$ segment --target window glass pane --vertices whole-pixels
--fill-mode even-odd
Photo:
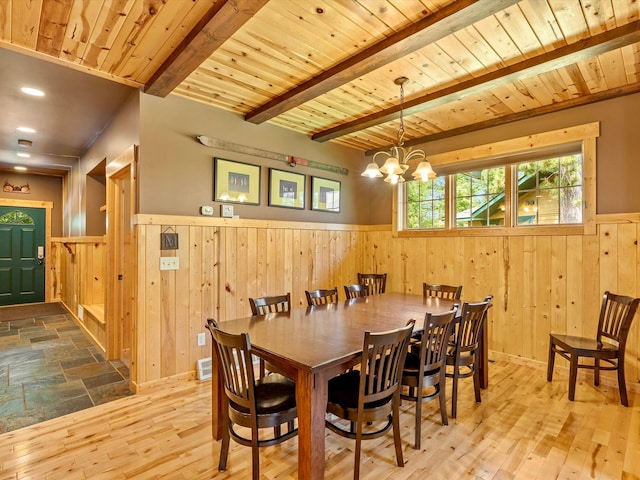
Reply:
[[[543,160],[518,165],[518,192],[517,225],[544,225],[582,223],[582,163],[581,154]]]
[[[0,224],[14,224],[31,225],[35,224],[33,218],[26,214],[20,211],[12,211],[0,216]]]
[[[438,177],[435,179],[423,182],[421,181],[409,181],[405,183],[407,195],[407,209],[406,228],[411,229],[421,229],[444,228],[445,224],[445,177]]]
[[[466,172],[456,175],[455,195],[456,215],[456,226],[461,228],[468,227],[478,227],[494,225],[504,225],[505,183],[505,166],[477,171]]]

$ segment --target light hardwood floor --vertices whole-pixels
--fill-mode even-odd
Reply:
[[[459,417],[446,426],[440,426],[437,402],[425,403],[421,451],[413,450],[413,404],[403,403],[401,424],[406,466],[401,468],[395,466],[391,435],[363,443],[362,479],[555,479],[640,479],[640,395],[630,390],[630,408],[620,407],[616,389],[607,386],[595,387],[582,379],[577,386],[576,402],[567,401],[567,376],[565,370],[558,370],[552,383],[546,383],[544,365],[524,365],[502,359],[490,365],[490,387],[482,393],[482,404],[474,404],[470,378],[461,382]],[[250,450],[232,442],[227,472],[217,472],[219,444],[211,439],[210,383],[187,382],[151,392],[122,399],[0,436],[0,479],[65,479],[171,479],[250,478]],[[296,479],[297,441],[293,439],[282,445],[261,450],[261,474],[264,479]],[[327,432],[326,479],[342,480],[352,476],[353,442]]]

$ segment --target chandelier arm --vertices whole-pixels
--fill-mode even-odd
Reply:
[[[386,157],[388,158],[392,156],[392,154],[388,152],[384,151],[379,151],[375,153],[372,160],[374,161],[372,162],[376,162],[376,157],[381,154],[388,156]]]

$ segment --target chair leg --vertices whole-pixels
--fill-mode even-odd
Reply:
[[[396,459],[398,467],[404,467],[404,464],[400,432],[399,413],[399,392],[395,392],[398,393],[393,401],[392,412],[392,424],[396,454]]]
[[[421,447],[421,427],[422,405],[422,388],[418,387],[416,389],[415,401],[416,399],[415,422],[415,449],[419,450]],[[395,419],[395,412],[394,414],[394,421]],[[395,422],[394,424],[394,430],[395,428]]]
[[[599,386],[600,382],[600,362],[598,358],[594,359],[594,384],[595,386]]]
[[[360,468],[361,449],[362,431],[363,426],[362,421],[358,421],[356,427],[355,451],[354,454],[354,480],[359,480]]]
[[[578,361],[579,357],[575,353],[571,355],[570,363],[569,388],[568,397],[570,401],[574,401],[577,376],[577,369]]]
[[[218,469],[220,471],[226,470],[226,465],[230,443],[230,436],[228,418],[227,418],[222,422],[224,423],[223,428],[221,446]]]
[[[547,381],[552,381],[553,375],[554,366],[555,358],[555,350],[553,342],[550,338],[549,345],[548,363],[547,370]]]
[[[624,358],[619,356],[617,367],[618,381],[621,404],[626,407],[629,406],[626,386],[624,364]]]
[[[475,401],[478,403],[482,402],[481,401],[480,386],[480,380],[479,369],[477,368],[477,364],[473,364],[473,378],[475,397]]]
[[[438,394],[440,406],[441,417],[443,425],[448,425],[448,417],[446,407],[446,378],[443,371],[440,381],[438,385],[438,390],[439,390]]]
[[[259,458],[258,435],[258,429],[254,424],[254,428],[252,428],[252,440],[251,444],[252,456],[252,480],[260,480],[260,462]]]
[[[457,415],[457,400],[458,380],[458,376],[459,372],[457,366],[454,366],[454,371],[452,379],[452,410],[451,417],[456,419]]]

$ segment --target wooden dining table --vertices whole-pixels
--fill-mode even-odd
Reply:
[[[248,332],[253,353],[277,367],[279,371],[296,381],[296,395],[298,414],[298,479],[303,480],[324,478],[325,451],[325,419],[328,380],[358,363],[362,352],[364,331],[384,331],[404,326],[410,318],[416,320],[414,331],[421,329],[426,312],[437,314],[449,311],[457,301],[399,293],[385,293],[326,305],[293,309],[289,312],[254,316],[221,322],[218,328],[232,334]],[[212,390],[213,435],[215,439],[221,439],[224,414],[222,407],[224,394],[222,380],[218,375],[216,351],[213,347]],[[483,340],[479,364],[481,371],[481,386],[487,387],[487,365],[486,344]]]

